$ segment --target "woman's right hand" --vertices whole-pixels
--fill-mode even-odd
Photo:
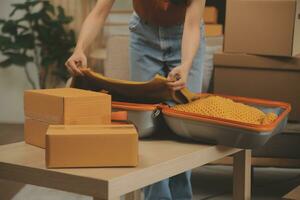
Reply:
[[[72,76],[76,76],[81,75],[82,77],[83,73],[80,70],[79,68],[83,67],[87,67],[87,60],[86,56],[83,51],[79,50],[75,50],[71,57],[66,61],[65,65],[67,68],[69,72]]]

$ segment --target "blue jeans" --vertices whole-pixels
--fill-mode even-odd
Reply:
[[[181,24],[169,27],[153,26],[144,21],[134,13],[129,23],[129,27],[131,34],[130,50],[131,62],[130,64],[131,68],[130,73],[131,80],[138,81],[147,81],[152,79],[157,73],[163,76],[167,76],[168,72],[173,68],[181,64],[181,43],[183,32],[183,25]],[[189,171],[148,186],[144,188],[145,200],[188,200],[192,199],[192,189],[190,180],[191,176],[191,171]],[[203,23],[199,24],[200,32],[200,46],[195,57],[189,74],[187,86],[191,91],[199,93],[201,92],[203,71],[203,63],[205,51],[205,32]]]

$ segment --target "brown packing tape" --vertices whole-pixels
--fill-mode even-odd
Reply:
[[[138,162],[138,135],[136,130],[133,125],[95,125],[91,126],[65,125],[49,126],[46,137],[46,164],[48,168],[75,167],[109,167],[132,166],[137,166]]]

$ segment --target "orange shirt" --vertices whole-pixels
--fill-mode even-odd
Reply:
[[[170,26],[182,23],[184,22],[186,10],[187,5],[183,4],[184,5],[177,5],[170,2],[170,0],[133,0],[133,6],[135,11],[138,15],[140,17],[144,20],[150,23],[150,24],[164,26]]]

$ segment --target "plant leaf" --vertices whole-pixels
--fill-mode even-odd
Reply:
[[[25,3],[14,3],[16,4],[11,4],[11,6],[12,6],[16,9],[23,10],[28,8],[28,5]]]
[[[13,35],[17,34],[17,25],[13,20],[9,20],[7,21],[3,24],[2,31],[4,33],[13,34]]]
[[[70,24],[68,23],[72,22],[73,18],[69,16],[66,16],[64,10],[61,6],[59,6],[57,7],[58,11],[58,20],[64,24]]]
[[[43,67],[48,67],[53,64],[54,64],[55,60],[56,59],[51,58],[53,57],[46,56],[42,59],[41,64]]]
[[[32,14],[27,13],[24,17],[24,19],[31,21],[39,20],[42,16],[42,14],[38,12],[39,13],[30,13]]]
[[[50,36],[50,32],[49,28],[45,27],[46,26],[41,26],[38,30],[38,38],[42,41],[44,42],[45,40],[46,42],[49,41]]]
[[[9,48],[12,43],[12,41],[10,37],[8,37],[0,35],[0,47],[3,48],[1,47],[5,48]]]
[[[0,67],[5,68],[9,67],[10,66],[13,64],[12,60],[9,58],[8,58],[5,60],[0,62]]]
[[[21,35],[16,37],[16,39],[15,43],[19,45],[18,46],[21,48],[32,49],[34,48],[34,36],[31,34],[24,34],[26,35]]]
[[[29,7],[32,6],[34,6],[44,1],[42,0],[27,0],[24,4]]]
[[[41,19],[42,19],[44,23],[49,24],[49,22],[52,22],[50,21],[54,19],[50,19],[52,18],[45,12],[43,13],[42,14]]]
[[[54,15],[55,14],[55,10],[53,5],[49,3],[51,2],[47,1],[44,1],[43,4],[45,10],[50,12],[50,13]]]
[[[12,17],[18,9],[19,8],[14,8],[9,15],[9,17]]]
[[[4,52],[6,53],[2,53],[11,59],[13,65],[14,63],[15,65],[24,67],[28,62],[32,62],[33,60],[33,58],[24,54],[17,53],[13,52]]]

